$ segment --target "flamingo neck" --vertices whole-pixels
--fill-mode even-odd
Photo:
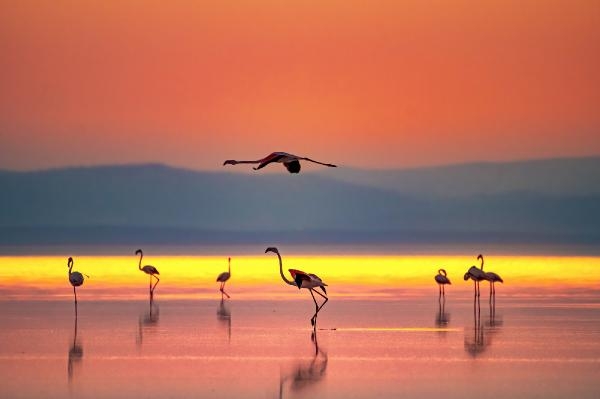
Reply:
[[[280,270],[280,274],[284,282],[288,284],[289,285],[296,286],[296,284],[286,278],[283,272],[282,261],[282,259],[279,253],[277,253],[278,258],[279,260]]]
[[[231,277],[231,258],[228,258],[228,272]]]
[[[481,255],[477,258],[481,260],[481,262],[480,269],[483,270],[484,268],[484,260],[483,255],[482,257]]]
[[[140,253],[139,265],[138,266],[139,270],[142,270],[141,264],[143,256],[143,253]]]
[[[70,275],[72,274],[73,262],[74,261],[70,261],[68,264],[68,274]]]

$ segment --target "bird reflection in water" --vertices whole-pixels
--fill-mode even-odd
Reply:
[[[328,356],[326,352],[320,348],[318,344],[316,330],[311,333],[311,340],[314,345],[314,354],[312,359],[308,363],[304,362],[299,362],[294,366],[292,371],[280,377],[280,384],[279,397],[282,398],[285,384],[289,382],[288,392],[303,395],[308,394],[307,389],[319,383],[325,375],[328,362]]]
[[[224,299],[222,298],[219,305],[217,309],[217,319],[220,323],[222,325],[227,328],[228,336],[228,342],[231,343],[231,312],[228,305],[226,305]]]
[[[495,295],[490,298],[489,305],[489,319],[485,322],[485,326],[490,332],[494,332],[498,331],[498,327],[501,327],[503,323],[502,316],[496,316],[496,301]]]
[[[446,301],[445,296],[440,296],[438,301],[439,305],[438,311],[436,314],[435,323],[436,327],[441,328],[443,328],[447,327],[450,321],[450,313],[446,312],[445,307],[445,305]]]
[[[68,356],[68,380],[70,384],[73,379],[75,366],[80,364],[83,357],[83,346],[79,343],[77,338],[78,324],[78,319],[79,318],[75,317],[73,342],[69,349]]]
[[[485,321],[485,326],[482,325],[481,314],[481,310],[479,297],[475,297],[474,304],[474,325],[470,334],[466,333],[469,329],[465,328],[464,348],[467,353],[474,357],[476,357],[485,351],[492,344],[492,336],[499,331],[498,329],[502,324],[502,320],[496,316],[496,307],[495,298],[492,298],[489,303],[489,319]]]
[[[469,335],[467,327],[465,328],[464,347],[465,351],[474,357],[476,357],[485,351],[486,347],[490,344],[485,340],[484,331],[481,324],[481,317],[480,298],[476,295],[474,298],[474,309],[473,313],[474,319],[474,325]]]
[[[151,298],[148,312],[147,310],[140,313],[138,324],[138,333],[136,341],[139,347],[143,342],[143,336],[145,332],[150,331],[155,328],[158,324],[159,320],[159,307],[154,302]]]

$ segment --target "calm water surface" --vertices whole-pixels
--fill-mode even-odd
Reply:
[[[78,318],[75,314],[66,272],[66,255],[0,257],[0,398],[166,398],[214,397],[219,398],[368,398],[372,397],[473,398],[597,398],[600,394],[600,257],[488,256],[485,266],[501,274],[507,283],[498,287],[495,307],[489,304],[487,286],[483,285],[480,301],[473,301],[472,285],[462,280],[462,274],[475,260],[473,256],[320,255],[284,253],[284,266],[301,268],[321,275],[329,284],[330,300],[320,314],[317,335],[312,335],[309,320],[314,308],[310,295],[281,283],[276,258],[260,254],[234,256],[232,263],[232,278],[227,288],[233,299],[221,303],[214,278],[227,267],[225,256],[180,256],[147,254],[144,260],[158,267],[162,275],[152,307],[146,297],[148,280],[137,268],[136,256],[76,256],[74,268],[90,275],[79,291]],[[433,277],[438,267],[445,266],[454,284],[447,288],[446,301],[439,301]]]
[[[562,398],[566,397],[597,398],[600,391],[600,302],[572,298],[498,297],[494,312],[486,298],[480,300],[480,314],[472,299],[456,298],[450,293],[445,302],[438,302],[436,295],[398,300],[339,300],[328,303],[321,314],[316,337],[312,336],[309,322],[312,306],[310,297],[300,295],[298,300],[230,300],[155,300],[151,308],[148,301],[122,301],[80,302],[76,321],[71,301],[6,301],[1,303],[0,356],[0,397],[24,398],[37,397],[221,397],[225,398],[244,397],[269,398],[286,397],[427,397]]]

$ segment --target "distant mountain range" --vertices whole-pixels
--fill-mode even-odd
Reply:
[[[143,165],[70,168],[31,172],[0,171],[0,244],[129,243],[185,243],[322,242],[482,242],[600,243],[600,157],[502,163],[481,163],[403,170],[360,170],[342,167],[292,176],[283,170],[278,174],[191,171],[153,164]]]

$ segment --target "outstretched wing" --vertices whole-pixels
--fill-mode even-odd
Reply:
[[[305,157],[301,158],[298,159],[304,160],[318,164],[325,166],[332,167],[337,167],[337,165],[332,164],[328,163],[324,163]]]

